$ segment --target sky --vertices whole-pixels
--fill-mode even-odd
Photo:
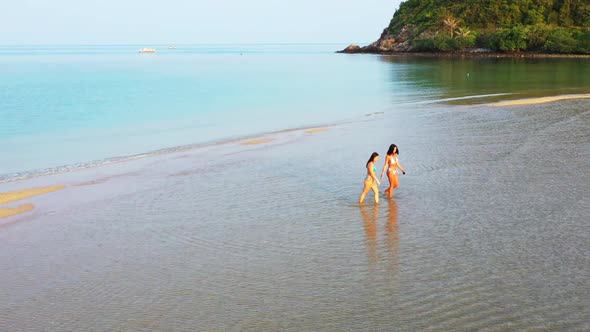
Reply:
[[[193,0],[0,0],[0,44],[7,45],[32,44],[131,44],[154,43],[170,44],[255,43],[368,43],[377,39],[390,20],[402,0]]]

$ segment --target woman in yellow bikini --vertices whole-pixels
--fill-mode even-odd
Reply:
[[[385,192],[391,199],[394,189],[398,187],[399,183],[398,178],[398,173],[397,169],[400,169],[404,175],[406,174],[405,170],[399,162],[398,160],[399,150],[395,144],[391,144],[388,151],[382,171],[380,178],[382,178],[385,171],[387,170],[387,174],[390,184],[389,188]]]
[[[367,172],[367,176],[364,182],[364,188],[362,193],[359,198],[359,203],[363,203],[365,197],[369,190],[373,190],[375,199],[375,203],[379,203],[379,193],[378,186],[380,183],[376,176],[376,171],[377,169],[375,165],[379,158],[379,154],[377,152],[373,152],[366,164]]]

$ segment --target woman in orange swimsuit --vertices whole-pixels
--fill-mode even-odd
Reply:
[[[387,175],[390,183],[390,187],[384,192],[391,198],[393,194],[394,189],[398,187],[399,183],[398,178],[398,173],[397,169],[400,169],[404,175],[406,174],[405,170],[399,162],[398,160],[399,150],[395,144],[391,144],[388,151],[382,171],[380,178],[382,178],[387,169]]]
[[[375,202],[379,204],[379,193],[378,186],[380,183],[376,176],[376,168],[375,163],[379,160],[379,155],[377,152],[373,152],[366,164],[367,176],[364,182],[364,188],[362,193],[359,198],[359,203],[363,203],[365,197],[369,190],[373,190],[374,194]]]

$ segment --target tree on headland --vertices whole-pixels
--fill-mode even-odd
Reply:
[[[458,36],[465,37],[469,36],[471,34],[471,30],[464,28],[458,27],[456,33]]]
[[[460,22],[452,17],[448,17],[443,20],[444,25],[449,29],[450,33],[450,37],[453,38],[453,34],[459,23]]]

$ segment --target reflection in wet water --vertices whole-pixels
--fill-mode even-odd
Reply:
[[[399,237],[398,214],[398,208],[397,203],[395,199],[388,199],[388,210],[386,227],[385,231],[385,235],[386,249],[388,254],[389,262],[389,267],[392,272],[398,268],[399,262],[398,256],[399,254]]]
[[[469,99],[447,100],[452,104],[465,104],[550,95],[577,93],[590,93],[590,67],[587,59],[557,59],[553,58],[541,59],[525,58],[521,59],[507,58],[457,58],[381,56],[379,60],[391,64],[390,71],[390,80],[392,84],[400,84],[414,87],[408,91],[418,93],[422,95],[420,99],[440,100],[458,98],[469,96],[478,96],[493,95],[477,99]]]
[[[399,252],[398,206],[395,199],[388,199],[386,204],[387,208],[385,223],[383,228],[380,227],[382,220],[379,219],[380,204],[368,205],[360,204],[360,210],[364,228],[369,271],[374,271],[379,263],[387,263],[387,268],[390,272],[394,272],[398,268],[399,262],[398,256]],[[383,245],[380,248],[379,237],[379,229],[383,229],[381,236]]]
[[[367,253],[369,265],[369,270],[374,270],[375,265],[378,261],[377,248],[377,224],[379,209],[379,205],[375,203],[372,207],[367,207],[361,203],[360,210],[361,208],[361,214],[364,224],[364,228],[366,237]]]

